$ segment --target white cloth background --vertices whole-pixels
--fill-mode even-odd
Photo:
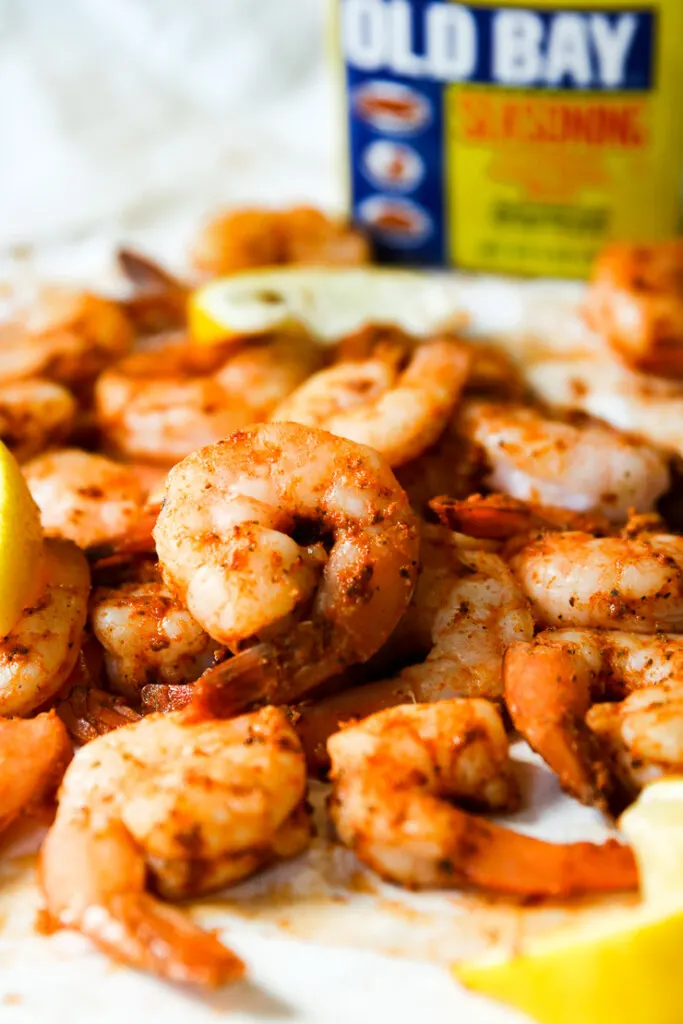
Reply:
[[[144,236],[189,223],[218,204],[253,201],[274,203],[307,200],[334,206],[339,200],[332,158],[335,128],[323,29],[328,0],[0,0],[0,253],[30,242],[43,254],[59,254],[90,237]]]

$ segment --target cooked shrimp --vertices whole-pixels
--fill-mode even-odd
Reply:
[[[186,311],[189,289],[185,284],[148,258],[129,249],[123,248],[117,251],[117,261],[122,271],[133,285],[133,293],[120,303],[137,334],[152,335],[184,328],[187,318]]]
[[[78,751],[60,790],[58,815],[41,853],[40,879],[48,911],[62,927],[78,929],[115,958],[175,981],[214,986],[241,976],[244,965],[212,935],[195,926],[182,911],[166,906],[144,891],[149,877],[160,896],[176,900],[199,895],[242,880],[273,861],[298,855],[310,842],[311,828],[307,810],[305,762],[296,736],[281,710],[269,707],[233,720],[191,720],[183,713],[153,715],[94,740]]]
[[[199,625],[185,607],[173,598],[163,583],[158,570],[151,568],[146,572],[137,574],[139,578],[113,587],[99,587],[94,590],[90,602],[90,620],[93,633],[104,649],[105,671],[112,689],[135,700],[146,683],[183,683],[195,680],[212,662],[217,645]]]
[[[278,406],[270,416],[270,420],[294,422],[325,429],[337,435],[373,447],[394,467],[418,456],[435,442],[443,431],[465,383],[469,362],[468,350],[451,340],[435,338],[415,347],[404,369],[397,361],[377,356],[358,362],[344,362],[321,371],[310,378]]]
[[[586,320],[626,363],[638,369],[669,376],[683,377],[683,240],[673,240],[649,244],[613,243],[603,250],[594,266],[585,309]]]
[[[31,607],[27,607],[16,625],[8,634],[0,639],[0,715],[27,715],[56,694],[71,672],[77,660],[86,616],[90,581],[88,567],[83,554],[69,542],[50,540],[45,542],[42,567],[42,584]]]
[[[420,572],[411,605],[389,642],[395,656],[426,657],[421,663],[410,665],[391,678],[357,687],[300,708],[296,726],[311,765],[319,769],[326,764],[325,744],[328,737],[346,721],[406,702],[432,702],[456,696],[501,699],[503,694],[503,653],[512,642],[533,637],[533,622],[527,602],[513,576],[501,558],[488,552],[463,548],[450,531],[438,526],[423,526],[420,556]]]
[[[170,471],[165,501],[153,533],[166,583],[216,641],[234,647],[256,636],[270,641],[271,699],[281,701],[293,700],[347,665],[367,660],[385,642],[408,605],[416,579],[419,543],[416,518],[386,462],[371,449],[312,428],[280,423],[255,425],[192,454]],[[243,654],[220,668],[230,674],[252,663]]]
[[[598,423],[569,423],[551,419],[531,407],[501,403],[468,402],[463,410],[460,419],[460,430],[484,449],[490,470],[486,484],[493,489],[523,500],[567,508],[582,512],[597,510],[614,522],[624,522],[631,511],[648,512],[670,485],[668,460],[664,454],[648,445],[639,443],[609,427]]]
[[[122,697],[116,696],[94,686],[75,686],[68,695],[59,701],[56,709],[70,736],[80,744],[88,743],[99,736],[139,720],[142,716],[127,705]]]
[[[127,457],[171,465],[198,448],[215,441],[251,423],[266,418],[275,406],[320,365],[321,353],[311,340],[299,333],[282,333],[244,346],[202,347],[187,343],[166,344],[162,348],[135,353],[99,377],[95,394],[98,420],[110,443]]]
[[[432,499],[428,505],[443,524],[470,537],[477,538],[483,541],[500,541],[523,537],[531,532],[579,530],[597,535],[613,533],[610,522],[598,513],[579,513],[563,508],[536,504],[499,494],[471,494],[467,499],[457,499],[442,495]]]
[[[663,449],[683,455],[683,383],[634,372],[611,359],[603,358],[547,359],[529,364],[525,371],[529,382],[539,397],[549,404],[562,408],[582,411]]]
[[[635,797],[644,786],[655,779],[670,774],[680,774],[683,769],[683,681],[678,673],[677,681],[633,692],[623,702],[594,704],[588,711],[585,718],[586,724],[598,741],[599,747],[612,775],[628,797]]]
[[[82,548],[101,543],[124,532],[140,516],[144,501],[144,492],[135,473],[127,467],[102,456],[75,449],[65,449],[36,457],[22,468],[32,495],[40,511],[43,528],[47,536],[60,537],[72,540]]]
[[[5,829],[11,822],[24,813],[32,811],[55,793],[72,755],[72,749],[66,729],[52,710],[29,720],[14,718],[0,720],[0,831]]]
[[[204,274],[216,276],[250,268],[287,263],[310,263],[340,265],[355,265],[369,262],[370,254],[368,243],[358,230],[345,222],[331,219],[318,210],[302,207],[281,211],[261,209],[242,209],[219,215],[206,223],[192,245],[191,258],[195,267]]]
[[[56,383],[47,380],[30,379],[21,381],[4,383],[0,395],[0,439],[13,453],[21,463],[63,440],[73,428],[76,416],[76,401],[67,389]]]
[[[550,631],[539,634],[532,643],[524,642],[511,646],[505,657],[505,699],[515,726],[558,775],[561,785],[580,800],[613,810],[620,810],[629,794],[625,793],[585,720],[592,703],[622,698],[632,690],[679,682],[683,675],[683,635],[660,634],[649,636],[625,632],[579,629]]]
[[[579,531],[542,534],[533,538],[511,557],[509,563],[531,603],[534,618],[542,626],[581,626],[649,633],[659,630],[683,632],[683,537],[655,532],[632,537],[595,537]]]
[[[450,700],[428,705],[408,705],[383,711],[332,736],[328,743],[334,786],[329,808],[339,837],[365,863],[387,879],[412,888],[474,886],[508,893],[552,896],[635,888],[639,882],[632,851],[612,841],[600,846],[589,843],[555,845],[519,834],[457,808],[452,801],[461,800],[487,808],[514,806],[516,793],[505,732],[498,710],[482,700]]]
[[[100,370],[126,353],[132,345],[133,333],[127,319],[116,303],[99,296],[66,288],[49,287],[41,291],[33,305],[19,312],[16,319],[0,325],[0,379],[3,383],[38,376],[43,376],[78,388],[91,382]]]

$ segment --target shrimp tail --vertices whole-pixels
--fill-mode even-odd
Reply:
[[[87,556],[94,570],[101,569],[127,561],[136,555],[155,553],[155,544],[152,532],[157,520],[161,506],[155,503],[142,509],[139,516],[125,533],[102,544],[90,546],[87,550]]]
[[[205,719],[234,717],[248,707],[261,702],[269,702],[269,696],[276,682],[274,669],[277,653],[269,643],[260,643],[206,670],[194,684],[188,684],[192,694],[184,714],[189,722]]]
[[[221,943],[216,936],[199,928],[180,911],[162,904],[148,893],[127,893],[113,896],[105,908],[99,908],[97,913],[85,916],[81,930],[101,948],[115,957],[174,982],[212,988],[237,980],[245,974],[244,962]]]

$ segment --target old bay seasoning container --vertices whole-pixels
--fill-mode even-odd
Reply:
[[[498,2],[457,3],[446,0],[335,0],[335,32],[343,62],[351,214],[371,233],[382,261],[581,278],[587,273],[594,254],[607,239],[653,240],[679,231],[683,172],[683,0],[588,0],[538,0],[534,4]]]

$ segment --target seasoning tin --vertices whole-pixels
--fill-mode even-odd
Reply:
[[[426,265],[455,265],[468,269],[568,277],[585,277],[596,251],[609,239],[654,240],[675,234],[680,226],[683,155],[683,0],[655,0],[648,4],[619,0],[512,3],[507,0],[467,4],[436,0],[335,0],[336,31],[343,68],[350,210],[354,219],[371,233],[380,261]]]

